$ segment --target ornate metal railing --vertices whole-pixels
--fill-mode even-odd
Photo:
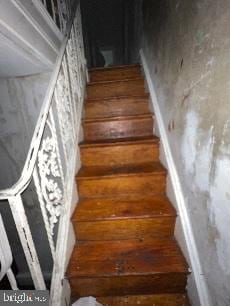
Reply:
[[[50,16],[62,32],[64,33],[66,29],[66,22],[69,18],[71,14],[71,10],[73,1],[71,0],[40,0],[40,1],[43,5],[49,14]]]
[[[50,293],[50,305],[62,305],[65,283],[64,276],[66,265],[68,249],[67,245],[69,236],[71,208],[74,192],[74,180],[78,158],[77,151],[82,109],[87,78],[87,73],[82,34],[80,6],[79,1],[74,1],[74,6],[71,10],[69,21],[66,26],[65,37],[59,53],[37,122],[25,164],[20,178],[15,185],[8,189],[0,191],[0,200],[7,200],[10,206],[20,240],[31,275],[35,289],[46,289],[46,284],[31,230],[23,202],[23,196],[28,188],[32,188],[37,196],[37,204],[40,208],[46,231],[53,261],[53,268]],[[64,19],[62,24],[64,28]]]

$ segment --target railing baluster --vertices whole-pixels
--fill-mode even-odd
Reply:
[[[47,1],[46,0],[42,0],[42,1],[44,5],[46,9],[47,7]]]
[[[78,117],[77,104],[79,96],[78,81],[78,76],[76,72],[77,59],[76,59],[74,50],[75,46],[73,42],[73,30],[72,30],[70,35],[70,39],[67,45],[67,59],[66,57],[68,71],[69,73],[69,78],[72,96],[72,114],[73,112],[74,116],[73,115],[74,123],[76,129],[76,123],[78,119]]]
[[[34,283],[35,289],[40,290],[45,290],[46,287],[37,254],[35,247],[30,229],[24,208],[21,196],[17,195],[8,199],[17,230],[24,252],[31,275]]]
[[[18,290],[17,282],[16,281],[15,277],[11,268],[7,271],[7,276],[11,286],[12,291],[13,290]]]
[[[53,112],[53,104],[52,107],[50,110],[50,120],[52,128],[53,136],[52,134],[55,144],[56,148],[56,152],[57,158],[60,174],[61,181],[63,186],[65,185],[65,181],[64,177],[63,168],[62,166],[60,154],[58,145],[57,132],[56,130],[54,117]]]
[[[77,66],[76,64],[76,70],[78,81],[79,91],[81,90],[83,83],[82,85],[81,72],[81,60],[80,45],[78,32],[77,25],[77,14],[76,16],[73,27],[74,38],[77,43],[75,43],[75,53]]]
[[[64,153],[65,157],[66,165],[68,162],[68,148],[70,148],[69,142],[71,141],[71,146],[73,149],[75,142],[76,136],[76,132],[75,112],[73,112],[73,104],[74,102],[72,96],[70,84],[71,81],[69,77],[68,66],[67,68],[68,63],[66,59],[66,54],[64,54],[62,63],[57,82],[57,85],[54,93],[56,105],[58,112],[57,112],[60,128],[61,136],[61,140],[63,144]]]
[[[64,76],[65,86],[67,87],[68,91],[69,102],[70,110],[71,122],[72,120],[73,141],[75,141],[75,136],[76,138],[75,131],[75,121],[73,109],[73,103],[76,103],[73,101],[72,86],[71,81],[69,73],[67,54],[67,49],[63,59],[63,64]],[[67,45],[68,47],[68,42]],[[72,107],[72,111],[71,109]]]
[[[40,184],[39,179],[38,173],[36,167],[35,168],[33,173],[33,177],[37,194],[43,217],[47,235],[53,259],[54,259],[55,254],[55,250],[53,238],[51,234],[51,230],[49,222],[44,199],[42,195],[42,192]]]
[[[54,16],[52,16],[55,23],[57,24],[56,15],[56,8],[54,2],[54,0],[49,0],[51,1],[52,15]]]
[[[64,33],[66,29],[66,21],[64,15],[65,17],[66,12],[66,8],[67,7],[63,6],[63,2],[61,0],[57,0],[58,12],[59,19],[60,25],[60,29],[62,33]]]
[[[66,25],[68,20],[69,20],[71,14],[71,10],[69,4],[70,3],[66,0],[57,0],[58,11],[60,23],[60,25],[62,33],[65,33],[66,29]]]

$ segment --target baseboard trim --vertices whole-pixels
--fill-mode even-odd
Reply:
[[[179,177],[170,146],[165,126],[159,105],[156,94],[153,82],[150,73],[144,52],[140,49],[140,54],[141,62],[150,95],[151,101],[154,111],[161,139],[162,145],[164,151],[169,173],[174,191],[177,204],[179,217],[180,217],[186,243],[191,264],[191,268],[193,273],[200,301],[201,306],[212,306],[212,303],[210,297],[206,280],[203,274],[198,252],[191,224],[186,206],[186,203]]]

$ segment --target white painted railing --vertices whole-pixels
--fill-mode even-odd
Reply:
[[[35,289],[46,289],[46,286],[39,258],[24,207],[22,194],[28,189],[29,184],[34,186],[44,222],[46,231],[53,260],[53,269],[50,293],[50,305],[62,305],[67,248],[72,199],[74,192],[74,180],[76,168],[78,138],[80,128],[82,108],[87,77],[87,73],[82,34],[80,6],[79,1],[74,1],[74,6],[69,12],[69,20],[66,26],[66,17],[61,20],[62,28],[66,28],[65,35],[45,97],[35,129],[25,164],[20,178],[16,184],[8,189],[0,191],[0,200],[7,200],[9,203],[33,282]],[[60,15],[65,13],[63,6]],[[56,3],[63,4],[61,0]]]

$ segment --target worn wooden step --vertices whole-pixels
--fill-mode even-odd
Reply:
[[[135,96],[139,96],[143,94],[145,94],[144,79],[141,77],[134,79],[128,79],[117,81],[95,82],[89,83],[86,90],[87,90],[87,100],[94,99],[109,98],[121,96],[128,96],[126,95]]]
[[[170,293],[185,293],[186,279],[188,272],[188,268],[183,256],[174,239],[165,239],[139,239],[127,240],[105,241],[93,241],[82,242],[76,245],[70,263],[68,274],[73,292],[78,296],[109,296],[137,294]]]
[[[187,296],[183,294],[155,294],[153,295],[135,295],[131,296],[107,297],[100,297],[96,300],[104,306],[190,306],[189,301]]]
[[[129,116],[146,114],[150,112],[149,107],[149,103],[148,96],[144,96],[128,97],[121,97],[106,99],[94,100],[90,100],[86,102],[85,107],[85,118],[87,119],[112,117],[123,116]]]
[[[103,81],[118,80],[136,78],[140,76],[141,74],[140,66],[141,65],[137,64],[136,65],[120,66],[111,67],[105,68],[95,68],[90,70],[90,81],[93,82]]]
[[[87,88],[87,96],[83,123],[84,141],[80,145],[82,166],[76,178],[79,195],[79,202],[72,218],[77,240],[67,273],[71,286],[72,294],[78,297],[91,295],[97,297],[98,301],[105,305],[146,305],[189,306],[188,301],[185,297],[188,269],[186,262],[173,236],[176,217],[176,212],[165,195],[167,170],[159,162],[159,139],[153,136],[153,122],[154,118],[148,107],[148,95],[145,91],[144,80],[141,76],[139,66],[102,69],[91,70],[91,82]]]
[[[159,160],[159,138],[152,136],[154,137],[136,138],[129,138],[121,139],[124,141],[119,141],[119,139],[115,141],[109,139],[103,142],[88,142],[80,144],[81,157],[81,161],[83,166],[93,166],[114,165],[118,164],[122,165],[127,164],[138,164],[151,162]]]
[[[166,174],[165,168],[158,162],[154,162],[149,164],[115,166],[113,167],[82,167],[79,172],[76,178],[78,183],[78,190],[81,197],[95,197],[128,194],[157,194],[165,192]]]
[[[77,239],[78,240],[106,240],[123,239],[142,238],[159,236],[164,237],[173,235],[176,216],[176,213],[169,201],[165,196],[160,196],[156,197],[152,196],[146,197],[139,197],[130,195],[132,196],[109,198],[84,199],[79,202],[72,219]]]
[[[85,141],[105,139],[124,138],[132,137],[153,136],[153,118],[151,114],[146,114],[148,115],[132,116],[100,119],[86,120],[83,121],[84,139]]]

